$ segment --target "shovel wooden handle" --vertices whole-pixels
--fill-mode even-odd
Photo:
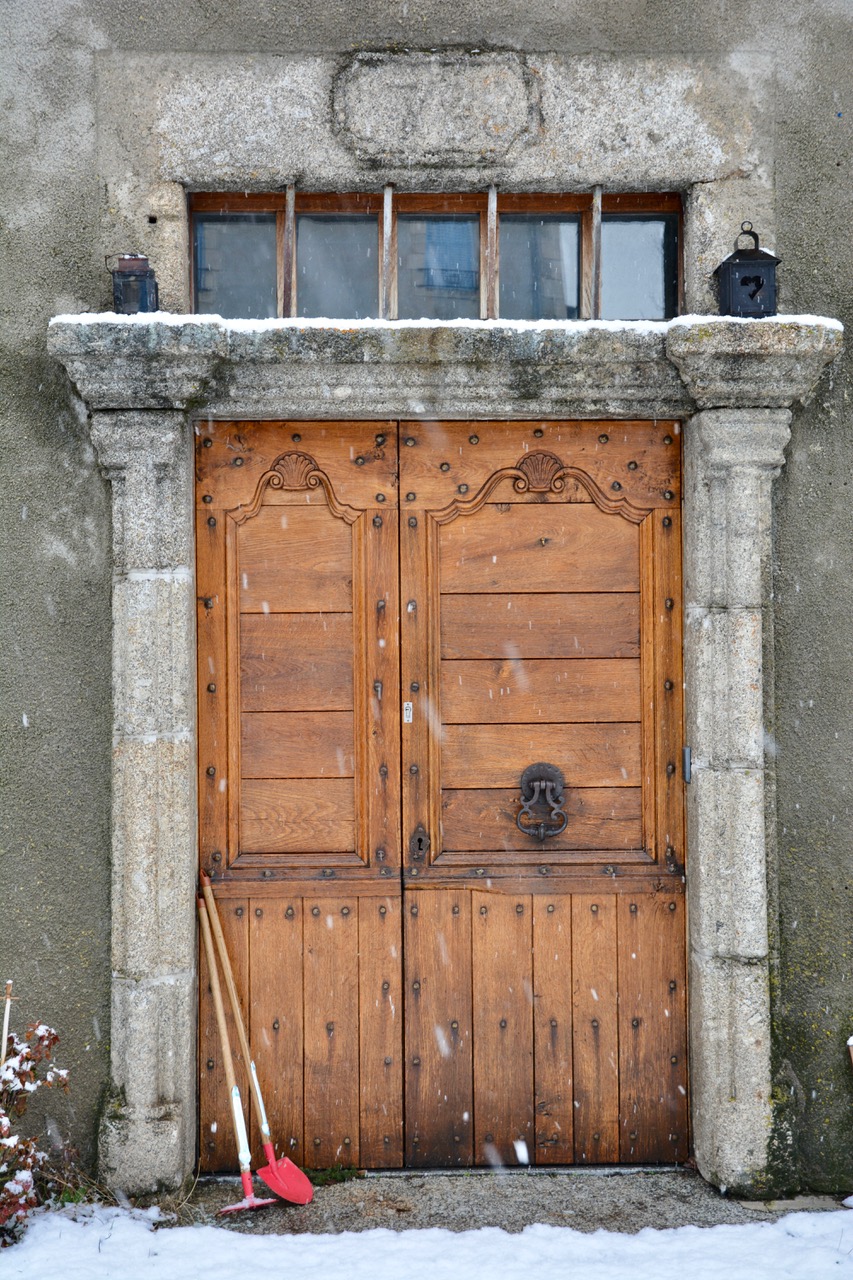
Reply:
[[[250,1079],[250,1084],[258,1111],[258,1120],[264,1142],[270,1142],[270,1131],[259,1083],[253,1061],[225,940],[219,916],[218,909],[209,878],[202,873],[201,884],[211,929],[215,940],[224,979],[228,993],[241,1051]]]
[[[231,1094],[236,1086],[236,1080],[221,989],[208,914],[203,901],[198,899],[198,914],[209,974],[210,982],[228,1089]]]
[[[201,882],[206,912],[217,950],[225,984],[227,990],[236,1027],[239,1045],[248,1071],[251,1060],[251,1054],[241,1008],[219,915],[209,878],[202,876]]]

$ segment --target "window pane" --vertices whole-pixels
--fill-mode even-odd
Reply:
[[[480,318],[480,276],[479,217],[475,215],[439,215],[424,217],[417,215],[399,215],[397,222],[398,246],[398,317],[428,319]]]
[[[677,219],[674,215],[654,217],[610,216],[602,217],[602,319],[667,319],[677,313]]]
[[[268,318],[277,316],[276,285],[276,214],[197,214],[194,219],[195,245],[195,310],[199,313],[218,314],[228,318]]]
[[[500,215],[499,314],[503,319],[577,319],[579,302],[579,222],[576,217],[552,216]]]
[[[374,216],[305,214],[297,216],[297,315],[309,317],[348,318],[358,319],[378,316],[378,219]]]

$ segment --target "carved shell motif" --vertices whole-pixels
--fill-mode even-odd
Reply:
[[[560,492],[565,486],[563,475],[565,468],[561,460],[553,454],[545,451],[536,451],[522,456],[515,468],[523,474],[514,481],[514,487],[517,492],[531,491],[536,492]]]
[[[316,462],[311,456],[301,452],[291,452],[278,457],[272,467],[268,482],[272,488],[288,490],[298,490],[317,486],[318,481],[317,476],[318,468]],[[311,479],[314,475],[313,484]]]
[[[361,511],[341,503],[337,498],[328,477],[313,457],[305,453],[294,451],[283,454],[276,458],[269,470],[260,477],[252,502],[234,519],[240,524],[256,515],[261,507],[266,489],[295,491],[322,488],[334,516],[352,525],[358,518]]]

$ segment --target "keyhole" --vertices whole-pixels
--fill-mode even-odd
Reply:
[[[417,838],[417,849],[420,853],[424,851],[424,841],[423,837],[419,836]]]

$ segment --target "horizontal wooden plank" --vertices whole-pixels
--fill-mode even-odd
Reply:
[[[241,788],[240,853],[345,851],[355,851],[355,805],[353,780],[348,778],[320,778],[316,779],[245,779]]]
[[[529,594],[513,593],[485,595],[445,595],[441,601],[440,634],[441,655],[443,659],[507,658],[516,659],[557,658],[627,658],[639,655],[639,597],[638,593],[588,594]]]
[[[242,718],[242,778],[341,778],[353,776],[354,725],[352,712],[284,712],[280,713],[243,713]]]
[[[641,781],[639,725],[618,723],[605,725],[576,725],[571,727],[543,725],[449,725],[444,727],[441,750],[442,785],[455,788],[513,788],[518,786],[521,773],[529,765],[540,761],[549,762],[562,769],[568,787],[637,787]]]
[[[558,850],[580,849],[589,850],[634,849],[642,845],[641,804],[641,788],[616,787],[602,788],[566,789],[564,806],[568,819],[566,832],[548,839],[538,855],[540,860]],[[513,790],[442,790],[442,852],[459,851],[528,850],[539,843],[519,831],[515,820],[520,809],[519,788],[517,784]]]
[[[352,610],[352,580],[353,572],[352,527],[322,508],[297,508],[263,507],[258,514],[237,529],[239,609],[243,612],[347,612]]]
[[[517,464],[534,453],[548,453],[562,465],[577,468],[610,500],[621,496],[640,509],[677,506],[679,499],[679,470],[680,452],[679,425],[672,422],[478,422],[473,432],[471,422],[402,423],[402,438],[414,440],[414,445],[400,449],[401,494],[416,493],[413,505],[435,512],[462,498],[471,499],[492,476]],[[590,500],[587,488],[567,476],[564,489],[557,492],[518,492],[514,487],[514,477],[506,477],[495,490],[490,500],[511,503]],[[468,485],[467,495],[459,495],[458,485]]]
[[[396,423],[372,422],[296,422],[268,421],[249,424],[242,422],[213,422],[201,424],[201,445],[197,450],[197,502],[208,496],[214,505],[234,510],[251,503],[260,479],[287,453],[306,454],[329,477],[338,502],[359,509],[375,505],[375,495],[382,491],[386,508],[396,504]],[[264,504],[327,507],[327,500],[322,486],[297,490],[265,488]]]
[[[620,517],[603,513],[593,506],[580,504],[536,505],[489,504],[473,515],[460,517],[439,529],[441,593],[487,593],[493,591],[636,591],[639,587],[639,528]]]
[[[353,710],[353,621],[351,613],[257,614],[242,615],[240,628],[241,709],[245,711],[326,710]]]
[[[516,660],[444,661],[441,667],[441,718],[444,723],[559,723],[629,721],[640,720],[640,660]]]

